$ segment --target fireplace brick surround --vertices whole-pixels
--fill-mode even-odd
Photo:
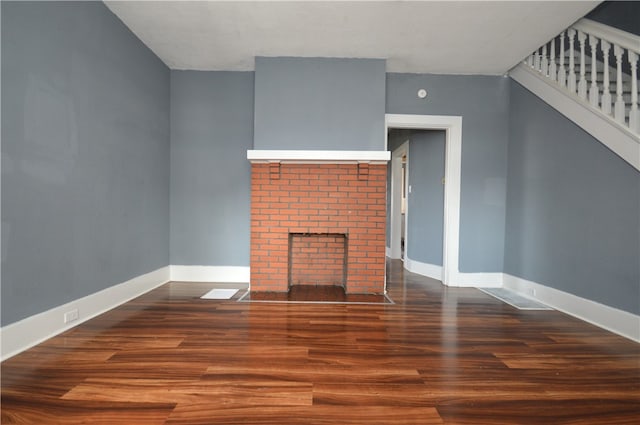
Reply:
[[[251,275],[251,291],[263,291],[284,292],[288,291],[292,274],[296,283],[327,284],[325,277],[332,274],[344,273],[345,292],[355,294],[383,294],[385,290],[386,184],[387,163],[314,163],[252,162],[251,181],[251,251],[250,255]],[[318,237],[315,241],[309,240],[305,250],[309,253],[316,247],[333,248],[338,252],[326,251],[318,256],[318,261],[307,260],[301,262],[303,270],[290,271],[291,240],[304,235]],[[318,263],[324,263],[328,271],[313,278],[314,271],[323,268]],[[337,240],[329,241],[325,238],[335,238],[342,235],[344,239],[343,243]],[[335,263],[330,264],[331,257]]]

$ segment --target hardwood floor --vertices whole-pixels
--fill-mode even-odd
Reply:
[[[404,272],[399,262],[388,263],[388,289],[395,304],[302,304],[203,300],[198,298],[215,285],[170,283],[2,363],[2,424],[399,424],[639,424],[640,415],[640,345],[555,311],[519,311],[475,289],[447,288],[432,280]]]

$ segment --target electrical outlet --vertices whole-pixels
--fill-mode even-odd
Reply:
[[[78,319],[79,315],[78,309],[74,309],[64,314],[64,322],[65,324],[76,320]]]

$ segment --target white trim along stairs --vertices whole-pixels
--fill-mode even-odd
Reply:
[[[640,171],[640,110],[638,106],[638,61],[640,53],[640,37],[588,19],[583,19],[541,47],[510,71],[508,75],[582,128],[635,168]]]

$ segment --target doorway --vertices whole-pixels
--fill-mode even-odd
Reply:
[[[410,115],[386,114],[385,121],[385,134],[387,147],[389,146],[388,135],[389,129],[434,130],[445,130],[445,175],[443,232],[442,267],[440,279],[445,285],[456,286],[459,276],[458,264],[459,254],[460,183],[461,169],[462,117],[454,116]],[[398,189],[393,183],[395,175],[396,184],[401,178],[401,170],[397,168],[401,163],[401,156],[392,154],[391,186],[390,231],[389,237],[391,258],[400,258],[401,254],[402,228],[401,223],[402,219]]]
[[[406,141],[392,151],[390,199],[391,197],[390,214],[390,252],[389,257],[393,259],[400,259],[404,261],[404,243],[406,240],[406,193],[408,185],[407,180],[408,176],[407,169],[408,149],[409,143],[407,139]]]

